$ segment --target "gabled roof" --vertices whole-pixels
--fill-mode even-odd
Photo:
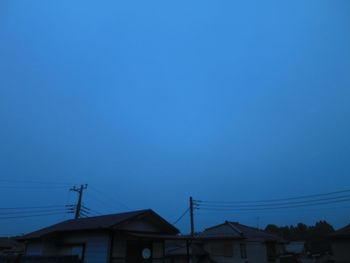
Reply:
[[[130,222],[135,219],[143,216],[147,216],[151,218],[156,224],[168,234],[176,234],[180,231],[152,210],[150,209],[145,210],[141,210],[122,213],[99,216],[84,218],[67,220],[50,226],[28,234],[17,239],[20,240],[24,240],[40,238],[46,235],[59,232],[77,231],[96,230],[100,230],[113,229],[117,230],[119,226],[124,226]]]
[[[200,237],[213,238],[223,238],[228,239],[226,238],[239,239],[245,239],[255,241],[283,241],[279,237],[256,228],[240,224],[241,223],[235,222],[225,221],[224,223],[205,229],[200,235]]]
[[[333,238],[345,238],[350,239],[350,224],[336,231],[330,235]]]

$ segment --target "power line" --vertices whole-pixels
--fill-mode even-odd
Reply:
[[[337,200],[341,200],[345,198],[350,198],[350,195],[343,195],[341,196],[322,198],[309,200],[297,201],[288,202],[276,203],[269,203],[261,204],[263,203],[255,204],[248,204],[244,205],[242,204],[234,205],[230,205],[226,203],[222,204],[214,204],[208,203],[210,204],[204,203],[197,204],[195,205],[199,207],[216,208],[245,208],[249,207],[253,208],[260,207],[273,207],[287,205],[309,204],[311,204],[324,201]]]
[[[286,211],[282,209],[268,209],[261,211],[263,210],[223,210],[215,211],[217,210],[212,210],[200,209],[202,210],[197,210],[195,214],[198,216],[204,216],[208,214],[214,214],[221,213],[226,214],[233,215],[237,216],[237,213],[242,214],[252,214],[256,215],[257,213],[262,214],[272,214],[281,213],[281,211]],[[315,213],[315,211],[322,211],[323,215],[326,211],[329,211],[327,212],[339,210],[350,209],[349,202],[348,203],[344,202],[338,202],[339,205],[335,204],[325,205],[308,206],[295,208],[289,208],[288,212],[292,210],[296,210],[298,214],[303,213]]]
[[[95,215],[99,216],[103,215],[103,214],[95,210],[91,209],[89,210]]]
[[[211,203],[213,204],[218,203],[225,204],[235,204],[255,203],[260,203],[271,202],[286,201],[290,200],[307,199],[315,197],[327,196],[340,194],[341,193],[349,193],[350,191],[350,189],[346,189],[346,190],[337,191],[325,193],[309,195],[306,195],[294,197],[285,198],[273,199],[262,200],[248,201],[210,201],[198,200],[194,200],[195,203]]]
[[[104,195],[107,199],[108,201],[112,201],[114,204],[114,202],[120,204],[118,205],[122,206],[127,209],[131,209],[131,208],[119,200],[116,199],[112,196],[108,194],[107,193],[100,190],[93,186],[93,188],[92,186],[94,192],[101,194],[99,195]]]
[[[94,216],[99,215],[103,215],[103,214],[97,211],[87,207],[84,203],[82,203],[81,208],[81,215],[85,216],[86,217],[90,217],[90,215]],[[76,205],[66,205],[67,208],[68,206],[68,213],[74,213],[75,209],[76,209]]]
[[[14,183],[19,184],[17,183],[32,184],[50,185],[54,185],[69,186],[73,184],[69,183],[60,182],[46,181],[24,180],[6,179],[0,179],[0,182]]]
[[[346,199],[342,199],[330,201],[326,201],[315,203],[307,204],[279,206],[277,207],[267,207],[247,208],[236,208],[232,207],[230,208],[210,207],[200,206],[196,209],[204,210],[219,211],[252,211],[269,210],[273,210],[284,209],[293,208],[304,207],[321,205],[338,203],[350,201],[350,198],[344,198]]]
[[[49,208],[60,207],[64,207],[64,205],[48,205],[46,206],[38,206],[22,207],[4,207],[0,208],[0,210],[10,210],[27,209],[38,209]]]
[[[105,201],[105,199],[102,199],[98,196],[94,194],[96,193],[92,193],[93,195],[93,197],[89,196],[91,195],[86,195],[86,197],[85,198],[89,200],[89,203],[94,202],[92,203],[97,203],[103,205],[104,209],[106,206],[113,209],[114,210],[117,208],[110,203]],[[88,193],[91,194],[91,192]]]
[[[1,189],[11,189],[28,190],[34,190],[32,189],[39,190],[45,190],[58,189],[62,189],[67,187],[65,186],[58,186],[55,185],[51,186],[41,186],[43,187],[37,186],[32,186],[28,187],[24,186],[0,186]]]
[[[70,199],[71,194],[70,196],[71,191],[69,189],[66,194],[66,198],[65,205],[67,207],[69,203]],[[67,213],[66,213],[62,215],[62,219],[65,219],[67,215]]]
[[[178,219],[174,221],[173,225],[175,225],[189,212],[190,208],[187,208],[181,215]]]
[[[68,210],[63,208],[61,209],[49,209],[43,210],[27,211],[18,211],[4,212],[0,212],[0,216],[5,215],[22,215],[35,213],[39,213],[54,212],[67,212]]]
[[[56,212],[54,213],[46,213],[36,214],[30,215],[16,216],[0,217],[0,219],[19,219],[24,218],[37,217],[48,216],[55,215],[59,215],[63,213],[59,212]]]
[[[93,191],[94,192],[101,197],[100,199],[100,201],[102,197],[102,199],[108,202],[110,202],[111,206],[113,204],[114,209],[115,207],[115,205],[116,203],[123,207],[127,209],[131,209],[127,205],[120,201],[115,199],[115,198],[109,195],[105,192],[101,191],[95,187],[93,186],[91,186],[91,188]]]

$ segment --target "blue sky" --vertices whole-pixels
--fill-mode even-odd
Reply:
[[[86,191],[86,205],[104,213],[118,212],[130,209],[152,208],[172,222],[186,209],[189,196],[206,200],[257,200],[326,192],[348,189],[350,185],[350,30],[350,1],[93,1],[30,1],[2,0],[0,6],[0,178],[17,182],[1,182],[0,207],[61,204],[74,201],[76,196],[68,191],[70,185],[87,183],[115,200],[115,209],[108,208],[93,197],[90,188]],[[293,224],[301,221],[312,225],[316,220],[327,219],[337,227],[348,224],[349,203],[324,207],[276,212],[212,213],[197,212],[196,221],[198,230],[227,219],[253,225],[259,216],[259,223]],[[5,220],[0,226],[0,235],[23,233],[60,220],[61,215],[36,219]],[[27,184],[23,181],[66,183],[62,188],[46,185]],[[188,229],[188,218],[178,224],[185,233]]]

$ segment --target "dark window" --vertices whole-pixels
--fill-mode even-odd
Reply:
[[[247,258],[246,245],[244,244],[240,244],[240,251],[241,257],[242,259],[246,259]]]
[[[268,243],[266,244],[267,254],[268,260],[273,260],[277,257],[276,244],[274,243]]]
[[[77,244],[64,244],[60,245],[61,251],[61,252],[63,255],[67,255],[78,256],[81,261],[84,262],[85,252],[85,244],[79,243]]]

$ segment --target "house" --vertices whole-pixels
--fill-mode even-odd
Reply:
[[[349,263],[350,261],[350,225],[349,225],[336,231],[330,235],[331,245],[333,254],[333,258],[335,262],[340,263]]]
[[[164,244],[167,236],[176,236],[180,231],[152,210],[151,209],[85,218],[68,220],[39,230],[21,237],[20,240],[26,244],[25,256],[54,256],[77,255],[84,263],[125,263],[150,262],[154,263],[163,262],[165,248]]]
[[[24,252],[24,247],[22,243],[17,242],[15,238],[4,237],[0,237],[0,256],[17,255],[23,254]]]
[[[210,258],[215,262],[230,263],[244,263],[248,262],[250,263],[279,262],[279,256],[284,253],[284,243],[282,239],[274,235],[258,229],[235,222],[224,221],[224,223],[205,229],[199,236],[204,244],[204,250],[210,254]]]

